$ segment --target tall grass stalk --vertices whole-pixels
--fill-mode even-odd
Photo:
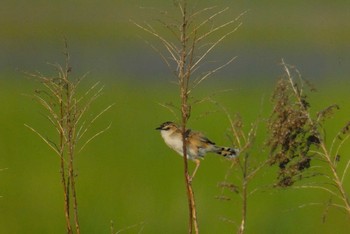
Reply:
[[[85,118],[92,103],[101,95],[103,88],[97,83],[92,86],[81,95],[79,95],[78,88],[81,82],[85,76],[74,80],[70,77],[72,70],[69,63],[70,58],[67,43],[65,40],[65,64],[63,67],[58,64],[51,64],[55,69],[58,74],[55,76],[46,76],[40,73],[25,73],[30,77],[40,82],[42,88],[35,90],[35,94],[32,96],[43,108],[48,115],[45,116],[55,131],[56,135],[55,139],[50,139],[36,129],[26,124],[24,125],[36,134],[59,156],[60,164],[60,171],[64,202],[64,213],[66,225],[66,230],[68,234],[75,233],[79,234],[80,230],[78,206],[78,197],[76,187],[76,181],[77,175],[75,171],[75,160],[78,153],[93,139],[108,129],[110,125],[98,132],[86,137],[88,130],[100,116],[113,105],[110,105],[92,118]]]
[[[327,192],[331,197],[326,206],[341,208],[350,216],[350,209],[349,196],[344,185],[344,181],[349,171],[350,163],[350,158],[345,159],[344,169],[339,168],[342,147],[350,136],[350,121],[345,124],[333,138],[331,142],[327,142],[326,135],[325,121],[339,109],[339,105],[333,104],[320,111],[314,116],[309,109],[310,105],[305,92],[305,87],[310,85],[301,76],[298,70],[294,67],[287,64],[282,59],[282,66],[286,76],[280,80],[276,88],[273,99],[275,104],[269,127],[272,134],[268,144],[271,146],[271,158],[274,163],[278,163],[280,169],[278,186],[300,188],[317,189]],[[293,184],[302,179],[310,178],[315,176],[315,182],[298,186]],[[312,166],[312,163],[321,163],[317,166]]]
[[[225,190],[229,190],[229,191],[240,195],[241,214],[239,223],[237,226],[237,233],[241,234],[245,233],[247,224],[248,205],[248,201],[251,195],[255,193],[258,189],[256,188],[253,189],[249,188],[250,183],[255,177],[267,164],[269,160],[267,159],[261,159],[259,162],[253,147],[256,145],[256,138],[258,130],[259,121],[252,123],[249,130],[245,132],[243,121],[239,115],[232,116],[226,108],[213,100],[211,101],[225,113],[230,124],[229,135],[232,141],[232,145],[238,146],[240,150],[240,155],[237,159],[232,161],[228,171],[223,182],[219,183],[219,187],[221,187],[221,194],[217,199],[224,201],[228,201],[232,199],[224,195]],[[233,171],[235,167],[238,172],[239,182],[231,182],[229,176]],[[239,168],[234,166],[238,164]]]
[[[175,23],[162,23],[165,28],[168,29],[175,39],[168,39],[156,30],[151,25],[147,24],[145,26],[135,23],[138,27],[156,37],[163,45],[167,55],[164,54],[159,48],[152,46],[160,55],[167,65],[175,74],[179,88],[180,97],[181,123],[183,145],[184,165],[184,175],[188,201],[189,213],[189,233],[198,233],[199,231],[194,193],[192,186],[192,179],[189,174],[186,148],[186,130],[187,123],[191,115],[191,105],[189,98],[192,91],[200,84],[209,77],[229,64],[234,61],[235,57],[231,58],[225,63],[215,68],[200,74],[194,79],[192,78],[195,72],[198,71],[201,65],[205,64],[209,54],[226,38],[237,30],[241,25],[239,19],[244,13],[233,19],[218,25],[214,25],[213,22],[217,17],[227,11],[228,7],[221,10],[215,11],[215,7],[210,7],[202,9],[198,11],[191,11],[187,0],[180,0],[175,3],[180,12],[181,20],[175,20]],[[200,17],[205,13],[211,14],[208,16]],[[214,36],[218,37],[215,39],[209,39]],[[167,107],[171,109],[172,105]]]
[[[350,219],[350,206],[349,197],[345,189],[343,181],[345,177],[348,172],[350,163],[350,159],[347,159],[346,165],[343,171],[338,171],[337,166],[339,159],[337,159],[339,156],[339,152],[342,146],[349,138],[349,122],[341,129],[333,139],[330,147],[327,146],[326,141],[326,136],[325,131],[323,127],[323,121],[325,117],[333,111],[333,109],[339,109],[338,105],[332,105],[321,111],[317,113],[317,118],[313,119],[303,104],[302,89],[298,89],[294,82],[290,71],[290,67],[282,61],[282,65],[284,69],[291,87],[299,105],[303,108],[310,123],[313,127],[316,136],[318,140],[319,150],[314,151],[326,164],[331,173],[329,179],[331,184],[333,184],[338,191],[337,197],[342,201],[343,205],[339,205],[333,204],[337,207],[342,207],[348,214]],[[325,191],[331,191],[325,187],[321,186]],[[301,79],[300,73],[296,70],[299,75],[299,79]],[[333,196],[333,191],[329,193]]]

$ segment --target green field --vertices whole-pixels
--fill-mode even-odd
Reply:
[[[96,104],[92,111],[96,112],[114,101],[115,105],[98,123],[95,130],[112,123],[111,129],[91,143],[77,158],[77,167],[78,175],[77,184],[82,231],[88,233],[108,233],[111,219],[117,230],[140,223],[124,233],[137,233],[142,228],[142,233],[184,233],[187,225],[187,207],[181,158],[167,148],[154,128],[161,122],[174,119],[169,111],[157,104],[177,99],[176,88],[171,84],[145,84],[134,82],[116,82],[106,81],[105,94]],[[27,123],[50,136],[53,133],[38,104],[22,94],[30,94],[35,87],[34,82],[17,75],[12,81],[1,79],[1,105],[4,111],[1,117],[2,127],[1,139],[1,166],[9,169],[1,171],[1,233],[64,233],[63,198],[59,181],[59,158],[49,150],[43,142],[22,124]],[[316,232],[327,233],[336,231],[344,234],[349,227],[346,216],[341,212],[331,209],[327,216],[327,222],[322,225],[322,214],[326,208],[322,205],[302,208],[296,208],[303,204],[327,202],[329,198],[327,194],[309,190],[275,190],[267,187],[275,182],[274,168],[265,168],[252,183],[253,188],[260,187],[260,191],[250,197],[248,205],[248,233],[300,233]],[[223,180],[231,163],[213,155],[209,155],[203,162],[193,184],[197,200],[200,228],[205,233],[211,233],[219,229],[221,233],[228,233],[236,230],[236,226],[224,219],[239,223],[240,205],[239,195],[231,193],[232,200],[228,202],[215,199],[222,191],[216,185]],[[269,113],[271,107],[268,98],[272,87],[248,88],[238,81],[227,82],[224,86],[243,87],[217,96],[217,100],[225,105],[232,113],[239,112],[249,125],[249,121],[253,121],[260,112]],[[203,131],[216,141],[223,144],[228,143],[225,133],[229,123],[224,114],[211,104],[194,106],[190,126]],[[311,95],[316,107],[336,102],[343,104],[343,108],[329,127],[338,127],[346,121],[345,113],[349,106],[343,99],[347,91],[341,86],[335,85]],[[262,159],[267,157],[267,153],[263,154],[258,149],[256,158]],[[204,87],[197,94],[211,93],[211,89]],[[262,128],[259,134],[258,140],[265,136]],[[206,115],[204,113],[213,110],[217,112]],[[233,180],[240,174],[235,170]],[[265,103],[261,105],[262,96],[265,96]]]
[[[55,74],[46,62],[63,62],[63,49],[62,36],[67,37],[72,58],[73,76],[78,77],[90,71],[82,86],[88,87],[98,81],[105,86],[103,94],[94,104],[89,113],[95,114],[110,104],[116,104],[92,126],[90,135],[111,124],[111,128],[88,145],[76,158],[77,188],[81,233],[109,233],[112,220],[115,231],[125,230],[119,233],[186,233],[188,218],[187,203],[183,173],[183,162],[177,154],[166,147],[155,128],[162,122],[176,119],[173,114],[159,104],[171,102],[179,105],[178,87],[172,83],[174,79],[156,54],[144,40],[157,43],[128,20],[154,22],[156,8],[175,10],[171,3],[161,5],[161,1],[132,1],[120,3],[109,1],[77,1],[71,4],[36,1],[6,1],[0,12],[0,19],[4,24],[0,31],[0,106],[2,110],[0,117],[0,170],[0,206],[0,233],[65,233],[65,227],[59,169],[59,158],[31,131],[24,124],[32,126],[49,137],[55,134],[41,107],[29,96],[41,85],[26,77],[21,71],[40,71],[46,74]],[[268,156],[268,149],[262,149],[266,135],[264,120],[269,117],[272,107],[270,100],[276,81],[283,71],[278,64],[282,57],[299,68],[302,74],[314,84],[318,91],[309,94],[312,114],[334,103],[339,104],[340,109],[326,124],[328,142],[349,119],[350,53],[348,44],[350,37],[349,3],[345,1],[307,1],[263,1],[255,2],[239,1],[235,4],[223,1],[213,1],[220,9],[228,4],[233,17],[247,9],[251,10],[244,16],[242,28],[225,42],[212,57],[219,57],[219,62],[237,54],[237,61],[199,86],[193,93],[193,100],[211,96],[232,114],[239,113],[244,121],[246,131],[260,115],[261,122],[252,161],[253,167]],[[332,197],[319,190],[271,189],[276,177],[277,167],[265,167],[250,184],[249,191],[259,188],[248,200],[247,233],[348,233],[350,228],[347,213],[326,206]],[[240,194],[225,192],[232,200],[226,201],[215,199],[222,193],[218,185],[229,171],[230,162],[215,155],[208,155],[201,165],[193,183],[197,204],[200,233],[235,233],[240,222],[241,206]],[[227,134],[229,122],[224,112],[212,103],[193,104],[189,127],[202,131],[218,144],[230,144]],[[341,169],[345,164],[350,148],[348,141],[342,149]],[[234,168],[229,179],[235,182],[239,181],[239,168]],[[209,6],[208,0],[206,4],[195,1],[197,7]],[[348,174],[345,188],[350,191]]]

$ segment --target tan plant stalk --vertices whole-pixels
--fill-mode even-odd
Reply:
[[[188,102],[188,86],[192,70],[193,61],[193,56],[194,48],[195,44],[193,44],[188,59],[188,39],[187,35],[188,29],[188,17],[186,1],[183,1],[182,5],[179,5],[182,13],[182,25],[180,31],[181,35],[180,42],[181,44],[180,59],[178,62],[179,71],[178,73],[178,77],[180,89],[182,125],[183,156],[184,162],[184,170],[185,182],[187,194],[189,210],[189,233],[193,233],[193,229],[196,234],[199,232],[198,227],[196,208],[195,201],[194,193],[192,188],[191,179],[188,170],[187,150],[186,135],[186,129],[187,121],[190,116],[190,110]]]
[[[232,161],[223,182],[219,183],[219,187],[221,187],[221,194],[218,198],[224,201],[232,200],[228,197],[223,195],[225,190],[239,194],[241,198],[241,213],[240,222],[237,226],[237,233],[241,234],[245,233],[247,224],[248,204],[250,196],[258,190],[258,188],[252,189],[249,188],[250,183],[255,177],[268,163],[270,159],[263,159],[258,162],[252,163],[252,158],[256,158],[252,156],[252,149],[256,143],[255,141],[258,129],[259,121],[252,123],[248,132],[244,132],[242,118],[238,115],[232,116],[226,108],[210,98],[211,102],[216,105],[225,113],[230,124],[230,131],[229,135],[232,140],[232,144],[236,146],[240,149],[240,156]],[[229,175],[238,163],[240,180],[238,184],[229,182]]]
[[[300,73],[295,67],[288,65],[282,59],[282,65],[285,75],[277,84],[273,97],[275,104],[272,115],[269,121],[269,128],[271,135],[268,144],[271,148],[271,164],[278,164],[280,169],[278,177],[279,181],[276,185],[284,187],[316,189],[326,192],[331,196],[326,205],[326,210],[330,207],[342,208],[350,216],[350,208],[349,197],[344,185],[344,181],[349,169],[350,159],[346,159],[344,170],[337,166],[344,160],[340,161],[340,151],[345,142],[350,138],[350,121],[335,135],[330,145],[326,142],[326,133],[325,122],[329,117],[334,115],[334,111],[339,109],[339,105],[333,104],[318,112],[314,118],[310,110],[310,104],[304,90],[304,85],[308,85],[313,89],[309,83],[302,78]],[[294,183],[303,179],[312,177],[321,178],[315,176],[322,176],[326,181],[323,182],[315,181],[311,184],[304,184],[300,186],[294,186]],[[316,166],[311,166],[314,162],[322,163]],[[310,203],[311,206],[317,203]]]
[[[192,90],[213,74],[222,69],[234,61],[235,57],[229,60],[223,65],[199,75],[197,78],[192,81],[192,76],[205,61],[210,53],[215,48],[227,37],[238,29],[242,24],[237,22],[244,13],[232,20],[216,26],[211,25],[214,19],[219,15],[228,10],[228,8],[215,12],[211,15],[198,23],[194,20],[205,12],[210,12],[214,7],[205,8],[196,12],[189,13],[188,1],[185,0],[175,1],[181,13],[181,20],[175,22],[175,27],[173,24],[163,23],[163,26],[168,29],[175,38],[174,42],[166,38],[159,33],[149,24],[145,26],[135,23],[136,26],[149,33],[159,40],[163,45],[168,56],[167,56],[156,47],[152,46],[159,54],[169,68],[175,71],[180,93],[181,105],[179,109],[181,112],[181,123],[183,146],[184,173],[189,212],[189,233],[199,233],[194,193],[192,186],[192,182],[188,170],[188,165],[186,147],[186,126],[191,114],[191,104],[189,101],[189,96]],[[205,39],[217,33],[221,34],[218,38],[210,42],[204,43]],[[173,110],[174,106],[172,105],[162,105],[174,112]],[[208,30],[204,32],[200,32],[204,26],[209,26]],[[229,29],[226,33],[219,30]]]
[[[27,75],[33,78],[42,84],[43,89],[37,90],[33,97],[47,112],[46,117],[53,126],[58,137],[57,141],[48,138],[32,127],[26,124],[24,125],[35,133],[59,156],[60,162],[60,167],[61,183],[63,188],[64,204],[64,213],[66,224],[66,230],[68,234],[75,233],[79,234],[80,230],[78,210],[78,200],[76,188],[76,175],[74,162],[77,154],[83,147],[95,137],[108,129],[110,125],[86,140],[82,139],[84,135],[99,116],[109,109],[112,105],[109,106],[96,115],[92,120],[82,120],[93,101],[101,94],[102,88],[98,89],[97,85],[93,85],[85,94],[79,96],[78,91],[78,87],[83,77],[75,80],[69,77],[72,69],[69,64],[69,56],[67,44],[65,40],[65,66],[63,67],[57,64],[53,65],[59,75],[52,77],[46,76],[39,73],[27,73]],[[79,147],[79,143],[83,144]]]
[[[321,126],[321,119],[330,111],[334,108],[338,108],[335,104],[327,108],[322,112],[318,112],[318,118],[315,120],[312,118],[308,110],[306,109],[302,99],[303,91],[302,89],[297,89],[290,70],[290,66],[288,65],[282,60],[282,65],[284,69],[291,88],[299,104],[307,117],[310,124],[313,128],[317,137],[320,150],[315,152],[319,156],[325,161],[329,168],[331,172],[330,177],[332,184],[334,184],[338,191],[339,195],[334,194],[332,191],[322,186],[316,186],[326,191],[329,191],[331,195],[336,195],[343,203],[342,207],[344,208],[350,217],[350,204],[348,195],[344,187],[343,181],[348,169],[348,166],[342,171],[342,176],[337,169],[337,162],[336,158],[339,150],[343,143],[347,140],[349,135],[347,135],[345,139],[342,140],[338,147],[337,152],[332,152],[333,145],[334,145],[336,140],[341,134],[341,132],[337,134],[337,135],[333,140],[332,146],[329,150],[326,144],[324,135],[318,129],[319,126]],[[299,77],[301,79],[300,73],[296,70]],[[350,159],[348,159],[347,166],[350,163]],[[345,135],[348,132],[344,132]]]

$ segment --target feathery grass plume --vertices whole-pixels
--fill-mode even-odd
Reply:
[[[65,65],[51,64],[57,73],[57,75],[51,76],[44,75],[39,72],[33,73],[26,73],[29,77],[37,81],[41,84],[41,88],[36,90],[32,96],[42,107],[46,113],[45,117],[55,131],[56,137],[52,139],[45,136],[46,134],[39,131],[35,128],[26,124],[24,125],[36,134],[58,155],[60,162],[61,183],[63,188],[64,202],[64,210],[67,234],[80,232],[78,213],[78,203],[76,187],[76,181],[77,175],[75,171],[75,159],[78,153],[93,139],[110,128],[110,124],[104,129],[96,133],[89,134],[89,130],[99,117],[107,111],[112,105],[107,107],[92,117],[87,115],[91,106],[96,99],[102,94],[103,88],[98,82],[83,92],[78,90],[82,80],[85,76],[75,79],[71,78],[72,68],[69,63],[70,58],[67,43],[65,40]]]
[[[154,50],[160,54],[160,56],[171,71],[175,75],[177,83],[179,87],[180,105],[177,109],[180,110],[180,116],[182,133],[184,162],[184,174],[188,201],[189,209],[189,233],[199,233],[194,195],[192,184],[188,171],[186,152],[186,126],[191,114],[192,105],[189,100],[192,91],[205,80],[234,61],[235,57],[212,69],[203,72],[201,66],[207,63],[208,56],[223,40],[236,31],[241,25],[240,19],[244,12],[235,18],[219,24],[214,23],[218,17],[229,9],[228,7],[218,11],[215,7],[209,7],[196,11],[191,9],[187,0],[179,0],[174,2],[181,16],[175,18],[173,22],[165,22],[158,20],[161,26],[169,30],[171,36],[170,38],[164,34],[160,33],[154,26],[149,24],[142,25],[135,23],[136,26],[150,34],[160,41],[162,48],[151,45]],[[174,109],[174,107],[169,105],[164,105],[169,109]]]
[[[286,64],[282,61],[282,65],[286,75],[279,81],[275,90],[272,100],[274,103],[274,109],[269,121],[270,137],[267,144],[270,148],[271,165],[278,164],[279,170],[277,186],[286,187],[294,185],[293,188],[308,188],[317,189],[328,192],[331,197],[327,207],[335,207],[343,209],[350,215],[350,207],[349,198],[344,186],[344,181],[350,168],[350,158],[344,158],[345,165],[344,169],[338,168],[342,146],[350,138],[349,129],[349,122],[336,134],[330,143],[326,141],[326,134],[325,121],[339,109],[339,105],[333,104],[318,112],[315,117],[311,114],[309,102],[305,93],[304,86],[308,84],[302,79],[298,70],[291,66]],[[297,186],[293,183],[311,177],[315,180],[311,183]]]

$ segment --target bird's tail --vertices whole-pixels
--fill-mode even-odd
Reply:
[[[231,148],[229,147],[215,146],[214,150],[213,151],[213,152],[223,156],[227,158],[233,158],[237,156],[238,156],[239,152],[239,150],[237,149]]]

